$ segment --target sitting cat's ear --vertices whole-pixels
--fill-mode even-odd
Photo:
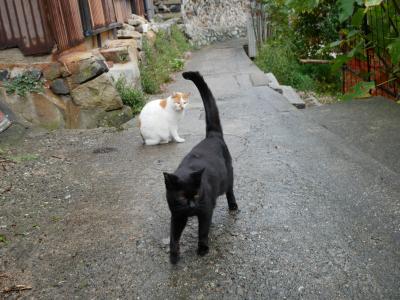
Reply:
[[[205,169],[203,168],[199,170],[194,172],[190,175],[194,182],[196,186],[199,186],[201,182],[202,175]]]
[[[169,173],[163,172],[164,177],[165,181],[166,188],[170,190],[177,189],[178,185],[178,177],[176,175]]]

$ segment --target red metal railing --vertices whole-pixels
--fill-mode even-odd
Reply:
[[[376,88],[370,93],[373,95],[380,95],[395,100],[400,100],[400,79],[394,75],[392,71],[396,68],[390,60],[386,47],[387,43],[392,39],[399,36],[400,28],[400,19],[397,13],[396,1],[392,0],[385,0],[379,6],[369,10],[364,25],[365,34],[369,37],[369,42],[373,45],[365,53],[365,58],[354,58],[345,65],[343,71],[343,92],[347,92],[351,91],[354,85],[362,81],[374,81]]]

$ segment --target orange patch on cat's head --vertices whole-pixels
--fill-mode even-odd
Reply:
[[[175,103],[180,103],[181,98],[182,99],[188,101],[188,99],[190,95],[190,93],[174,92],[172,96],[172,100],[173,99]]]
[[[165,109],[167,104],[167,100],[165,99],[161,99],[159,105],[164,109]]]

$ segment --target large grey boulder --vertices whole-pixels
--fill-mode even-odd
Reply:
[[[125,63],[130,61],[130,58],[127,45],[126,47],[122,46],[120,47],[108,48],[104,49],[100,49],[100,54],[104,57],[106,61],[111,61],[114,63]]]
[[[19,119],[27,121],[33,124],[41,126],[50,129],[57,129],[65,127],[65,121],[63,113],[65,110],[65,104],[56,96],[47,90],[45,93],[29,93],[23,97],[16,95],[8,95],[4,89],[0,87],[0,101],[4,102]]]
[[[138,26],[146,23],[146,21],[138,18],[134,19],[128,19],[128,24],[132,26]]]
[[[140,80],[140,72],[139,67],[137,61],[133,61],[125,64],[114,64],[112,68],[111,67],[109,73],[112,78],[116,81],[121,78],[121,77],[125,79],[127,85],[131,87],[140,89],[141,85]]]
[[[86,129],[90,129],[100,127],[119,127],[123,124],[130,120],[133,116],[131,108],[128,106],[123,106],[122,109],[115,110],[111,111],[104,111],[100,109],[89,109],[91,110],[84,109],[80,110],[79,115],[79,128]]]
[[[8,80],[9,72],[8,70],[0,70],[0,81],[4,81]]]
[[[50,88],[52,91],[54,93],[58,95],[66,95],[70,93],[70,90],[67,83],[64,79],[59,78],[51,82],[50,87]]]
[[[57,63],[51,63],[45,67],[43,69],[43,77],[48,80],[53,80],[59,77],[61,77],[62,73],[62,67],[60,63],[56,62]]]
[[[123,24],[122,29],[120,29],[117,31],[117,35],[118,39],[130,39],[141,40],[142,36],[142,34],[137,31],[136,31],[135,27],[128,24]]]
[[[76,68],[72,70],[74,71],[69,70],[72,72],[72,76],[70,78],[73,84],[81,84],[86,82],[90,80],[103,73],[108,71],[108,68],[106,64],[103,60],[95,59],[96,58],[91,58],[86,60],[80,61]]]
[[[75,104],[85,109],[94,108],[100,108],[106,111],[109,111],[122,108],[123,104],[121,99],[117,91],[114,86],[112,81],[108,74],[103,74],[92,80],[80,85],[71,91],[71,95],[73,100]]]

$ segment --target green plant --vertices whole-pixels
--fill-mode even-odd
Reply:
[[[52,222],[56,223],[60,221],[61,221],[61,217],[57,216],[52,216],[51,219]]]
[[[179,71],[183,69],[184,67],[184,60],[182,59],[177,58],[175,59],[171,62],[171,66],[174,71]]]
[[[119,54],[119,58],[118,56],[119,61],[124,62],[128,61],[129,59],[129,54],[127,53],[126,53]]]
[[[16,93],[18,95],[22,97],[29,93],[36,92],[34,93],[44,92],[44,83],[42,80],[38,79],[37,75],[30,72],[26,72],[21,75],[15,77],[9,81],[5,83],[5,86],[7,94],[12,94]]]
[[[183,54],[191,48],[184,35],[177,26],[172,26],[170,32],[163,31],[159,31],[153,45],[145,39],[143,42],[143,50],[145,54],[145,60],[141,62],[140,67],[142,88],[147,94],[154,94],[160,92],[160,87],[162,84],[170,81],[170,75],[172,72],[182,70],[184,66]]]
[[[16,163],[20,163],[25,161],[29,161],[36,160],[40,157],[39,156],[35,154],[21,154],[23,155],[9,156],[9,158],[10,160]]]
[[[140,112],[144,105],[146,101],[146,98],[143,92],[128,85],[125,77],[121,76],[120,76],[116,82],[116,88],[124,104],[130,106],[134,115]]]
[[[277,77],[278,81],[282,84],[290,85],[300,90],[308,90],[312,89],[314,85],[314,81],[309,75],[305,74],[301,71],[301,67],[297,61],[289,45],[283,44],[279,41],[269,41],[261,48],[255,62],[264,72],[271,72]]]
[[[305,58],[309,57],[314,58],[333,59],[330,55],[332,53],[325,46],[336,40],[338,36],[338,32],[340,28],[339,15],[339,10],[336,5],[336,0],[321,0],[318,5],[311,9],[291,14],[291,25],[293,32],[293,42],[295,46],[295,51],[298,57]]]
[[[375,0],[338,0],[337,3],[339,7],[340,15],[340,21],[342,22],[341,39],[331,44],[330,46],[343,54],[337,57],[334,67],[338,68],[355,57],[364,60],[368,49],[377,49],[374,52],[379,64],[383,67],[383,72],[389,76],[387,82],[394,82],[400,80],[400,35],[399,31],[400,15],[400,7],[395,0],[391,1]],[[375,83],[372,78],[380,78],[381,74],[375,75],[373,69],[369,74],[365,74],[364,81],[354,86],[349,94],[344,99],[365,97],[366,90],[373,89],[378,82]],[[386,83],[382,82],[379,85]]]
[[[380,51],[374,51],[384,69],[384,73],[389,75],[388,82],[400,80],[400,36],[398,26],[400,22],[400,7],[397,0],[388,1],[380,0],[336,0],[335,7],[331,8],[338,11],[338,20],[341,24],[340,35],[340,40],[333,42],[329,45],[325,44],[330,52],[335,51],[339,54],[335,60],[332,68],[338,72],[340,67],[355,57],[362,59],[364,58],[368,49],[380,49]],[[312,11],[325,0],[288,0],[287,2],[292,9],[297,13]],[[366,77],[364,82],[354,86],[351,93],[344,98],[351,98],[364,97],[366,93],[366,89],[373,87],[375,83]]]
[[[273,73],[282,84],[291,85],[299,90],[305,91],[310,90],[320,93],[337,95],[341,87],[340,81],[341,73],[337,71],[332,71],[329,65],[306,65],[298,63],[300,58],[331,59],[331,51],[323,46],[337,39],[337,31],[339,27],[339,11],[336,5],[336,0],[261,0],[262,6],[257,6],[266,11],[266,21],[272,29],[272,36],[269,36],[266,42],[260,46],[256,63],[262,70]]]
[[[178,50],[181,56],[185,51],[187,51],[191,49],[191,47],[189,43],[188,43],[187,39],[184,34],[179,28],[177,25],[173,25],[171,28],[171,39],[175,45],[175,46]]]
[[[318,93],[323,94],[335,95],[336,97],[341,91],[342,84],[341,81],[341,72],[333,71],[330,64],[300,64],[300,69],[303,74],[307,74],[314,80],[315,84],[313,90]]]
[[[0,243],[2,243],[6,244],[7,242],[7,238],[4,236],[6,235],[0,234]]]

